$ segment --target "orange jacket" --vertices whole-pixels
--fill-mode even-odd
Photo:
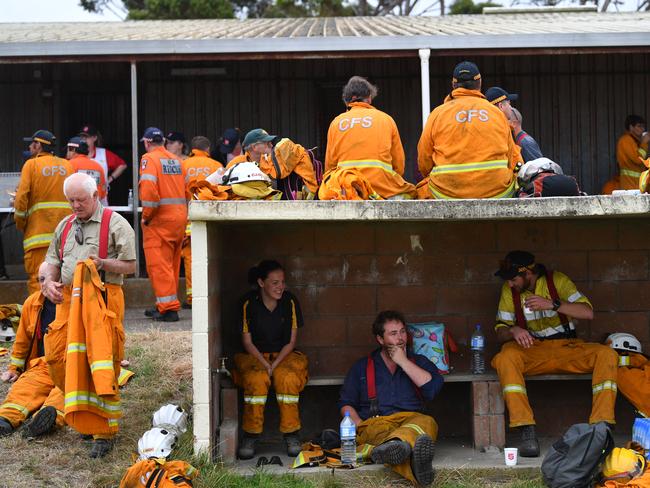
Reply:
[[[294,142],[287,138],[283,138],[277,143],[273,149],[280,171],[279,179],[283,179],[294,173],[300,177],[311,194],[315,195],[318,190],[318,184],[311,158],[304,147]],[[274,179],[278,179],[276,168],[271,155],[265,155],[262,156],[259,166],[262,171]]]
[[[36,340],[32,341],[36,326],[40,321],[40,313],[43,305],[44,297],[41,292],[37,292],[30,295],[25,301],[23,305],[18,329],[11,353],[10,362],[8,369],[16,373],[21,373],[28,369],[27,359],[31,360],[38,359],[38,344]],[[31,351],[30,344],[32,345]]]
[[[96,181],[98,189],[98,195],[100,199],[105,198],[107,193],[105,174],[102,165],[94,160],[90,159],[87,155],[80,154],[70,160],[75,172],[80,172],[85,173],[92,177]]]
[[[102,293],[106,289],[91,259],[87,259],[78,263],[75,269],[67,328],[67,344],[65,368],[65,422],[83,434],[112,435],[118,431],[117,419],[122,416],[118,381],[120,373],[120,363],[123,358],[124,332],[113,323],[117,314],[107,308]]]
[[[187,189],[190,183],[202,180],[224,166],[221,163],[209,157],[209,153],[198,149],[194,149],[188,158],[182,162],[182,169],[186,186]]]
[[[158,225],[165,222],[185,223],[187,218],[187,203],[185,195],[185,185],[181,163],[176,157],[162,146],[158,146],[148,153],[144,154],[141,160],[139,188],[141,201],[143,209],[143,219],[151,225]]]
[[[515,143],[506,117],[497,107],[489,103],[480,91],[457,88],[446,98],[444,103],[433,110],[429,116],[418,144],[418,167],[420,172],[428,181],[429,190],[433,198],[492,198],[509,197],[514,194],[516,179],[513,170],[516,164],[523,161]]]
[[[72,212],[63,190],[63,180],[74,172],[73,168],[69,161],[55,156],[49,153],[41,153],[35,157],[26,161],[22,168],[20,181],[14,202],[16,227],[24,233],[23,247],[25,252],[37,248],[48,247],[53,237],[54,229],[61,220]]]
[[[642,160],[646,158],[648,149],[648,143],[640,144],[629,132],[622,135],[617,142],[616,155],[620,176],[620,189],[639,189],[639,180],[641,173],[647,169]]]
[[[384,200],[372,187],[361,171],[355,168],[342,168],[327,173],[319,190],[319,199],[324,200]]]
[[[137,462],[128,469],[121,481],[119,487],[122,488],[143,488],[147,487],[168,488],[174,487],[178,488],[193,487],[192,480],[199,475],[198,470],[184,461],[166,461],[163,459],[149,459]],[[148,483],[151,478],[153,483]]]

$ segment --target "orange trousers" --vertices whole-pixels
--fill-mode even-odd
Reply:
[[[639,412],[646,417],[650,416],[650,361],[640,354],[632,354],[629,356],[621,356],[618,371],[618,387],[620,391]],[[627,362],[623,361],[627,358]]]
[[[513,341],[504,344],[500,352],[492,359],[492,366],[497,370],[510,419],[509,427],[515,427],[535,424],[532,410],[529,403],[524,379],[524,375],[536,375],[554,373],[592,373],[592,410],[589,420],[590,424],[602,421],[615,424],[614,410],[617,388],[617,374],[618,356],[614,350],[609,347],[593,343],[586,343],[578,339],[560,339],[558,340],[536,340],[531,348],[525,349]]]
[[[184,237],[185,221],[176,233],[170,233],[171,228],[177,225],[171,221],[169,229],[159,229],[160,223],[156,225],[152,223],[143,227],[143,245],[146,263],[146,268],[155,296],[157,310],[161,313],[168,311],[176,311],[180,309],[180,302],[177,296],[179,281],[182,242]]]
[[[9,421],[14,428],[18,427],[32,414],[47,406],[53,406],[57,412],[57,424],[61,426],[65,425],[63,416],[64,404],[64,397],[62,391],[55,386],[50,376],[47,364],[43,358],[36,358],[30,362],[30,367],[23,373],[19,377],[11,387],[4,402],[0,407],[0,417],[4,418]]]
[[[35,292],[40,291],[40,285],[38,281],[38,269],[45,259],[47,253],[48,247],[39,247],[37,248],[33,248],[25,252],[24,257],[24,265],[28,278],[27,285],[29,294],[31,295]]]
[[[262,364],[252,355],[245,353],[235,354],[235,369],[233,373],[233,378],[236,384],[244,390],[244,406],[242,428],[246,433],[255,434],[262,433],[264,422],[264,410],[269,389],[272,381],[278,403],[280,416],[280,432],[285,433],[291,433],[301,429],[299,410],[299,394],[304,388],[308,379],[308,359],[302,352],[293,351],[275,368],[271,378]],[[277,356],[277,353],[264,353],[265,360],[272,363]]]
[[[186,299],[188,304],[192,304],[192,273],[191,269],[192,265],[191,242],[191,236],[186,236],[183,242],[182,249],[182,256],[184,264],[186,284]]]
[[[373,448],[387,441],[397,439],[408,442],[412,448],[420,435],[428,435],[435,441],[437,437],[438,429],[437,423],[432,417],[416,412],[400,412],[387,416],[370,417],[357,426],[357,453],[365,460],[369,459]],[[399,465],[391,466],[394,471],[412,482],[416,482],[409,460]]]

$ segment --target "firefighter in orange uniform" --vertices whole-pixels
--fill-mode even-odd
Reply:
[[[418,144],[418,168],[424,178],[418,185],[418,196],[425,199],[502,198],[512,197],[515,193],[516,176],[513,170],[518,163],[523,163],[511,134],[509,123],[502,111],[487,101],[481,91],[481,76],[477,66],[470,61],[463,61],[454,68],[452,83],[453,90],[443,103],[432,111],[427,120]]]
[[[646,130],[646,121],[641,117],[637,115],[628,115],[625,121],[625,126],[626,132],[618,139],[616,150],[616,156],[619,169],[619,189],[629,190],[630,189],[639,189],[639,179],[642,173],[647,169],[643,161],[647,157],[648,147],[650,136]]]
[[[56,305],[50,301],[39,291],[29,296],[23,305],[20,322],[11,354],[9,367],[1,376],[2,381],[13,383],[4,403],[0,405],[0,435],[9,435],[25,421],[29,415],[35,413],[23,428],[23,437],[36,437],[48,433],[57,424],[61,426],[66,425],[63,418],[64,402],[63,392],[52,382],[45,357],[43,338],[49,325],[55,318]],[[42,263],[39,269],[39,282],[43,282],[46,263]]]
[[[71,213],[70,207],[63,193],[63,180],[74,172],[72,165],[66,160],[54,156],[53,151],[56,137],[48,130],[37,130],[33,136],[24,140],[31,141],[29,148],[32,158],[26,161],[21,172],[21,176],[14,203],[16,227],[24,233],[23,247],[25,269],[28,275],[28,289],[30,294],[40,291],[37,278],[39,265],[43,262],[55,228],[62,218]]]
[[[191,142],[191,152],[189,157],[182,162],[183,175],[185,180],[186,190],[188,189],[191,183],[202,180],[219,169],[223,168],[222,164],[210,157],[210,148],[211,144],[208,138],[201,136],[195,136]],[[187,301],[183,304],[183,308],[191,308],[192,298],[191,249],[191,235],[190,224],[188,221],[185,231],[185,236],[182,246],[182,256],[184,263],[186,282],[186,296]],[[187,201],[191,200],[191,195],[186,191]]]
[[[350,199],[351,195],[343,195],[335,190],[339,185],[328,185],[329,181],[336,182],[342,174],[353,170],[356,176],[365,178],[380,199],[408,199],[417,197],[414,185],[404,180],[405,156],[398,129],[392,117],[372,106],[372,101],[377,95],[377,88],[361,76],[352,76],[343,90],[342,97],[347,110],[332,121],[329,128],[325,161],[325,173],[319,194],[319,199]]]
[[[75,172],[79,172],[88,174],[96,181],[100,200],[104,200],[107,196],[106,183],[103,168],[98,162],[88,158],[89,148],[86,142],[77,136],[70,139],[67,145],[67,153],[66,157],[72,165]]]
[[[633,405],[640,416],[646,418],[650,416],[650,360],[643,354],[641,342],[634,336],[628,333],[615,333],[608,336],[605,343],[619,354],[617,385],[620,392]]]
[[[165,149],[163,133],[159,128],[151,127],[146,129],[142,138],[146,151],[141,160],[139,190],[143,211],[141,220],[143,232],[143,246],[145,255],[147,272],[155,295],[156,307],[144,313],[158,321],[170,322],[179,320],[178,311],[181,306],[177,296],[179,280],[181,249],[187,222],[187,203],[185,195],[185,186],[181,163],[178,158]]]
[[[117,419],[122,414],[118,389],[119,363],[123,355],[124,332],[123,327],[124,310],[123,277],[135,271],[135,258],[134,231],[124,217],[103,207],[99,199],[95,180],[85,173],[74,173],[64,181],[64,191],[74,213],[70,218],[64,218],[55,229],[54,236],[47,253],[43,284],[43,295],[57,305],[55,318],[50,324],[44,338],[45,356],[53,383],[64,391],[64,408],[66,423],[82,433],[94,435],[89,457],[104,457],[113,447],[112,439],[118,429]],[[85,299],[84,304],[86,315],[97,319],[92,328],[87,328],[85,340],[79,340],[81,325],[77,305],[82,295]],[[73,282],[78,266],[86,266],[90,260],[93,265],[95,280],[86,280],[73,292]],[[84,422],[78,422],[79,410],[86,414],[102,417],[104,428],[95,430],[84,428]],[[107,309],[88,299],[100,286]],[[80,378],[87,378],[86,369],[99,378],[92,389],[80,382]],[[71,370],[71,365],[83,364],[84,370]],[[110,328],[110,335],[106,331],[108,321]],[[83,355],[83,361],[79,361],[78,355]],[[100,281],[97,270],[103,275]],[[111,388],[104,389],[108,383]]]

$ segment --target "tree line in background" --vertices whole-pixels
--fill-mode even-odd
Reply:
[[[503,6],[490,0],[475,3],[474,0],[455,0],[447,4],[450,0],[300,0],[293,1],[284,0],[80,0],[80,6],[90,12],[100,13],[107,11],[123,19],[135,20],[152,19],[194,19],[217,18],[272,18],[360,16],[444,14],[481,14],[484,7]],[[623,4],[624,0],[508,0],[504,3],[514,6],[532,5],[539,6],[556,6],[560,4],[596,5],[602,12],[611,8],[616,9]],[[650,0],[637,0],[637,10],[650,10]]]

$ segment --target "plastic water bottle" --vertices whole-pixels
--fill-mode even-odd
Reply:
[[[133,208],[133,190],[131,189],[129,189],[128,198],[128,206],[132,208]]]
[[[356,465],[356,426],[350,417],[349,412],[346,410],[343,418],[340,424],[341,455],[341,462],[344,464]]]
[[[485,337],[481,329],[481,325],[477,324],[474,332],[471,338],[471,344],[472,358],[471,369],[473,374],[485,374],[485,361],[484,357],[485,345]]]

